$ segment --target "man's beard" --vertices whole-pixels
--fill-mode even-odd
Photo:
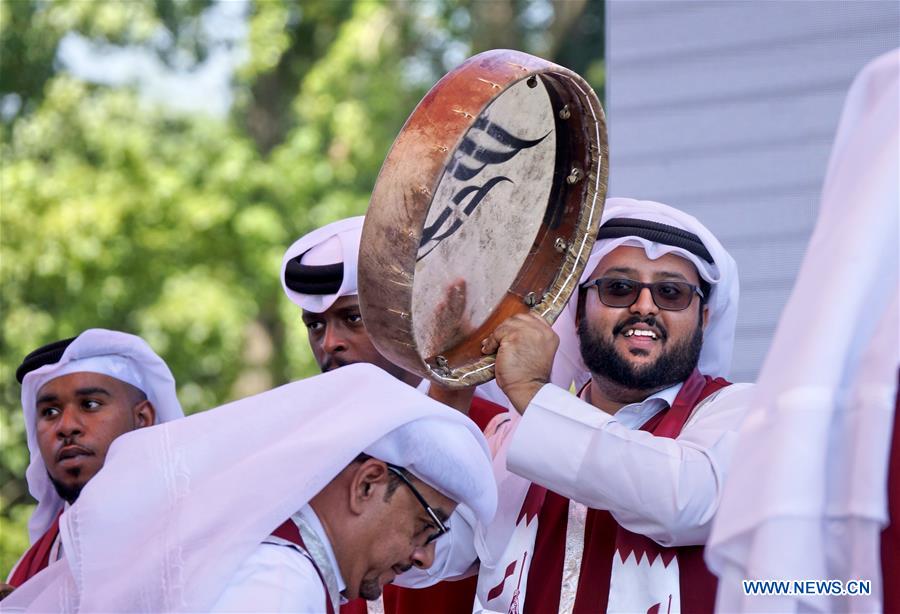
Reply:
[[[363,599],[369,601],[377,600],[382,595],[382,588],[377,577],[375,578],[365,578],[361,581],[358,596]]]
[[[686,380],[698,363],[703,341],[703,330],[699,322],[691,337],[663,351],[654,363],[639,367],[634,365],[620,355],[616,350],[613,342],[609,342],[589,327],[586,319],[582,318],[578,328],[581,355],[591,373],[601,376],[624,388],[635,390],[660,390]],[[632,318],[615,327],[613,331],[614,339],[624,327],[641,322],[658,329],[662,327],[652,316],[647,318]],[[664,332],[660,337],[663,342],[668,338]]]
[[[48,476],[57,493],[62,499],[70,504],[74,503],[77,499],[84,485],[82,484],[71,486],[66,485],[54,479],[48,472]]]

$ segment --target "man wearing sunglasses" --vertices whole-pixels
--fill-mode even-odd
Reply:
[[[486,432],[507,459],[498,476],[501,508],[480,543],[479,599],[486,611],[553,612],[712,612],[716,582],[703,563],[702,555],[749,387],[724,381],[730,364],[738,297],[737,266],[718,240],[694,218],[660,203],[609,198],[596,243],[578,291],[553,329],[533,314],[513,316],[484,341],[484,352],[497,351],[496,374],[498,384],[521,416]],[[583,364],[586,375],[577,396],[548,383],[554,359]]]

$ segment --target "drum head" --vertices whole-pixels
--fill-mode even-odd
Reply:
[[[515,51],[497,50],[476,55],[440,80],[417,106],[395,141],[381,169],[365,219],[359,257],[359,296],[362,315],[372,340],[383,355],[402,367],[452,387],[470,386],[493,378],[493,357],[481,354],[481,341],[509,316],[531,310],[552,324],[574,290],[592,248],[600,220],[608,179],[608,156],[605,117],[595,93],[579,75],[545,60]]]

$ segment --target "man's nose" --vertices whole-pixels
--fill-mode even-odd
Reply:
[[[435,556],[435,543],[432,542],[424,546],[415,548],[412,558],[412,563],[416,568],[423,569],[427,569],[431,567],[434,562]]]
[[[57,437],[61,439],[70,438],[83,432],[83,424],[80,418],[79,412],[75,408],[67,407],[63,407],[59,418],[56,423]]]
[[[331,354],[347,350],[348,348],[346,337],[340,326],[332,325],[327,325],[325,332],[322,347],[326,353]]]
[[[632,313],[644,315],[654,314],[658,313],[658,308],[653,299],[650,288],[644,287],[641,290],[636,300],[629,309]]]

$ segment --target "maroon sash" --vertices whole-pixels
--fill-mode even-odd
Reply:
[[[681,597],[680,611],[702,613],[714,611],[716,579],[705,566],[702,546],[666,548],[644,536],[630,532],[620,526],[607,510],[588,509],[585,528],[585,545],[573,614],[596,614],[607,610],[613,558],[617,553],[642,552],[651,557],[661,556],[666,564],[677,556]],[[559,607],[564,562],[569,500],[533,483],[525,500],[546,491],[538,518],[538,527],[523,614],[541,614],[558,611]],[[658,413],[640,428],[659,437],[676,438],[696,406],[704,399],[730,383],[723,379],[706,377],[695,370],[684,383],[672,406]],[[647,614],[665,614],[670,604],[656,604]]]
[[[367,614],[368,610],[367,601],[361,598],[357,598],[341,605],[340,608],[340,614]]]
[[[10,579],[9,584],[18,587],[48,566],[51,549],[59,533],[59,520],[61,511],[41,538],[30,547],[23,556]]]
[[[272,535],[290,542],[298,546],[303,550],[308,552],[298,528],[292,520],[288,519],[272,532]],[[334,614],[334,610],[328,588],[323,575],[313,559],[308,557],[318,575],[325,591],[326,601],[326,606],[325,608],[326,614]]]
[[[898,388],[895,409],[892,441],[888,466],[888,477],[887,492],[889,525],[884,529],[881,538],[881,554],[883,587],[883,612],[900,612],[900,388]]]

